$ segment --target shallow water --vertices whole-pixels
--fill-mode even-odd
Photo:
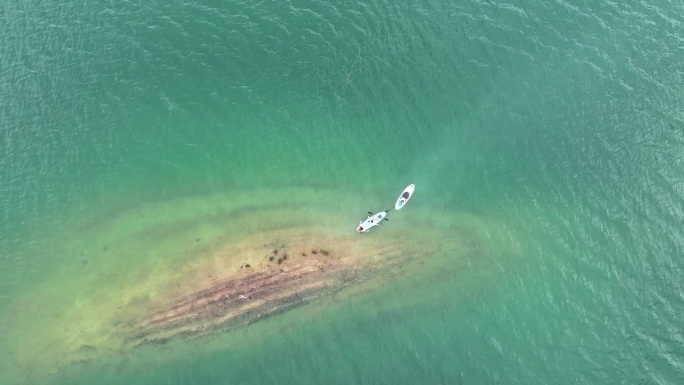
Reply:
[[[312,1],[263,3],[218,1],[60,4],[43,0],[4,6],[0,36],[0,133],[0,323],[6,331],[0,339],[0,378],[3,383],[127,384],[258,383],[681,383],[684,379],[684,336],[678,317],[684,310],[683,262],[684,238],[684,99],[683,4],[673,1],[604,3],[584,1],[530,2],[523,6],[499,1],[454,3],[449,1],[344,3]],[[204,256],[186,251],[183,237],[216,239],[232,225],[210,220],[226,199],[241,208],[296,206],[327,230],[351,232],[366,212],[388,208],[408,183],[416,183],[415,198],[380,231],[363,235],[393,239],[417,224],[443,237],[442,245],[464,235],[480,243],[478,255],[465,255],[450,247],[413,270],[392,271],[391,279],[268,318],[239,331],[125,353],[99,350],[91,359],[55,372],[54,358],[79,343],[44,333],[67,319],[87,323],[98,313],[87,301],[106,303],[157,272]],[[106,329],[84,330],[80,338],[108,335]],[[105,288],[106,296],[88,299],[93,287]],[[269,231],[269,220],[249,232]]]

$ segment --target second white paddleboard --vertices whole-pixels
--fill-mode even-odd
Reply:
[[[395,204],[395,210],[399,210],[404,207],[413,194],[415,188],[415,184],[410,184],[410,185],[406,187],[397,200]]]

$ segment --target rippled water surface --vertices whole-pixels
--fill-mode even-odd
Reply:
[[[684,2],[672,0],[604,2],[573,0],[514,2],[492,1],[227,1],[67,2],[34,0],[4,4],[0,13],[0,243],[0,383],[127,384],[399,383],[416,384],[682,384],[684,373]],[[114,254],[116,232],[91,225],[138,207],[192,197],[195,212],[215,194],[281,193],[285,188],[329,191],[357,202],[359,220],[367,210],[384,209],[409,182],[417,184],[414,200],[381,231],[414,215],[431,215],[430,225],[446,234],[477,234],[481,256],[445,255],[425,262],[421,271],[400,271],[379,288],[333,300],[321,310],[314,303],[256,323],[240,331],[123,354],[83,344],[80,353],[100,349],[96,359],[57,366],[61,343],[36,331],[62,329],[62,313],[88,324],[83,301],[91,290],[116,295],[115,277],[130,276],[160,257],[144,247],[131,254]],[[155,245],[174,244],[161,230],[148,233]],[[354,230],[354,222],[320,224]]]

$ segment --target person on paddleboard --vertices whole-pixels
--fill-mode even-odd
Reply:
[[[373,227],[380,224],[382,220],[390,220],[386,218],[388,210],[374,214],[368,211],[368,216],[366,220],[359,223],[357,230],[358,233],[367,232]]]

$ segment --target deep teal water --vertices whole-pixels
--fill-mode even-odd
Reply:
[[[202,352],[196,348],[180,361],[160,361],[139,371],[131,361],[74,367],[54,378],[55,383],[151,384],[296,383],[466,383],[486,384],[641,383],[675,384],[684,382],[684,334],[680,318],[684,311],[684,235],[684,4],[676,1],[635,2],[536,1],[521,5],[499,1],[346,2],[92,2],[67,4],[44,0],[6,4],[0,14],[0,85],[0,249],[0,307],[51,273],[58,261],[25,252],[54,243],[55,236],[34,229],[57,228],[128,205],[192,194],[289,186],[312,186],[357,192],[362,200],[383,187],[416,183],[424,205],[438,212],[465,211],[505,222],[526,246],[521,255],[495,255],[483,269],[445,271],[435,277],[409,276],[386,288],[310,320],[303,312],[289,333],[263,342],[255,336],[252,349]],[[420,303],[402,307],[402,298],[422,297]]]

